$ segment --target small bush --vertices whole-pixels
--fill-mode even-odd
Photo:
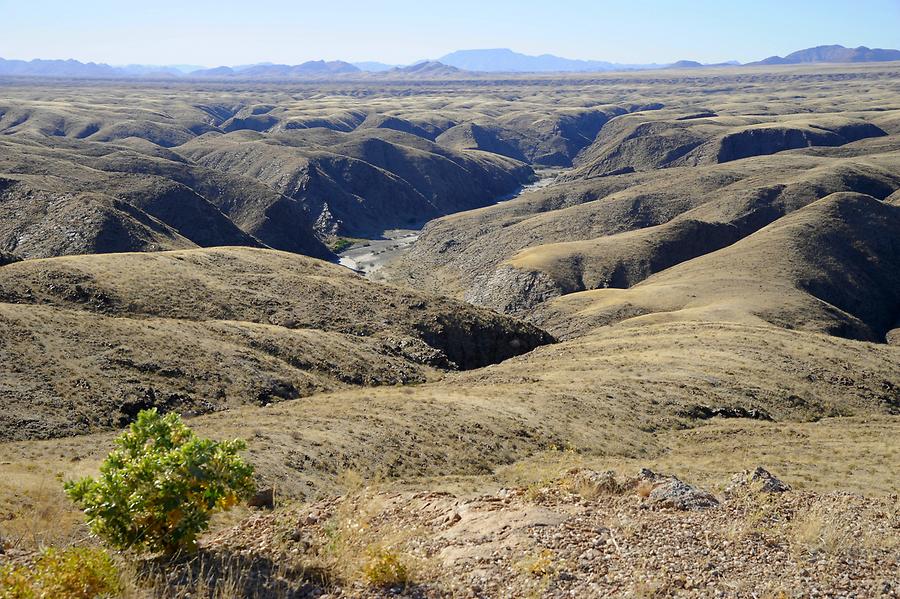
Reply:
[[[376,547],[369,549],[366,562],[363,568],[363,574],[367,582],[371,585],[381,587],[386,587],[398,585],[405,585],[409,580],[409,574],[408,569],[401,559],[398,553],[383,547]]]
[[[86,478],[64,484],[67,494],[84,511],[92,531],[115,548],[139,551],[172,553],[195,548],[197,536],[208,527],[211,515],[217,510],[227,509],[254,493],[253,468],[238,455],[247,445],[241,440],[219,442],[198,438],[181,420],[177,414],[160,415],[154,409],[141,412],[128,430],[116,439],[116,447],[101,466],[99,479]]]
[[[43,598],[92,599],[118,596],[122,589],[119,573],[110,557],[104,550],[86,548],[72,548],[60,551],[51,548],[44,551],[31,566],[19,565],[10,565],[0,568],[0,599],[39,599]]]

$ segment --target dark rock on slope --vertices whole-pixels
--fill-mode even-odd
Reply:
[[[4,266],[18,261],[21,259],[19,257],[13,254],[6,252],[0,251],[0,266]]]

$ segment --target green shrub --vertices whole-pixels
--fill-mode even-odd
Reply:
[[[30,565],[8,565],[0,568],[0,599],[34,599],[51,598],[78,599],[92,599],[118,596],[122,588],[118,571],[109,555],[100,549],[86,548],[72,548],[61,551],[52,548],[46,550]]]
[[[337,238],[329,244],[329,248],[332,252],[337,253],[343,252],[353,246],[355,242],[354,240],[346,238]]]
[[[238,453],[247,447],[241,440],[219,442],[198,438],[181,420],[177,414],[160,415],[154,409],[141,412],[128,430],[116,439],[116,447],[101,466],[99,479],[87,478],[66,483],[65,489],[70,498],[85,511],[90,529],[114,548],[171,554],[195,548],[197,536],[206,529],[213,511],[228,508],[253,494],[252,466],[244,462]]]

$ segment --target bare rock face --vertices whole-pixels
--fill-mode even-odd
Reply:
[[[594,497],[604,495],[621,495],[635,493],[643,497],[642,508],[671,508],[679,510],[700,510],[719,506],[719,502],[712,494],[688,484],[673,475],[657,473],[647,468],[642,468],[636,477],[617,478],[615,471],[600,472],[589,469],[579,469],[568,472],[565,478],[568,487],[582,497]]]
[[[502,313],[515,313],[524,311],[553,298],[562,295],[564,291],[549,275],[536,271],[525,271],[506,265],[501,265],[496,271],[476,283],[465,295],[466,301],[478,305],[492,308]]]
[[[768,493],[781,493],[791,491],[791,487],[760,466],[758,466],[755,470],[751,471],[748,470],[735,474],[730,485],[726,488],[726,493],[732,494],[738,491],[743,490],[751,492]]]
[[[648,483],[653,486],[645,501],[648,506],[653,507],[673,508],[680,510],[699,510],[717,507],[720,503],[712,494],[687,484],[673,475],[665,475],[653,472],[653,471],[643,467],[638,476],[639,483]]]
[[[886,334],[886,343],[890,345],[900,345],[900,323],[897,322],[898,326],[890,330]]]

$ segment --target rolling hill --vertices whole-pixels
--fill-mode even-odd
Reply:
[[[371,283],[340,266],[291,254],[259,249],[237,248],[172,252],[95,255],[15,262],[0,268],[0,318],[3,322],[1,392],[8,407],[0,421],[0,438],[61,437],[120,426],[141,409],[152,407],[201,414],[251,403],[266,404],[356,385],[400,384],[428,380],[437,369],[473,368],[500,361],[553,339],[534,327],[462,303]]]

